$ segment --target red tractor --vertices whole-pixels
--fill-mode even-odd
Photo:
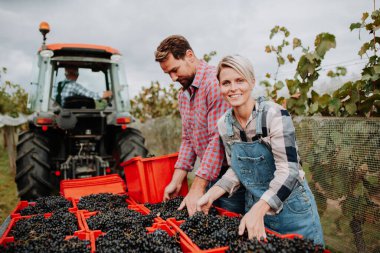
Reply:
[[[45,44],[46,35],[49,31],[49,25],[43,21],[40,26],[40,30],[43,35],[43,44],[36,58],[28,101],[28,107],[34,112],[29,122],[29,130],[20,134],[17,149],[17,158],[16,162],[17,172],[15,180],[17,184],[20,199],[31,200],[56,193],[59,189],[59,182],[63,179],[92,177],[112,173],[122,173],[121,163],[133,157],[138,156],[147,157],[148,151],[144,145],[144,139],[139,130],[127,126],[134,119],[130,114],[130,104],[122,57],[118,50],[111,47],[85,44]],[[65,79],[65,73],[66,69],[76,69],[79,73],[79,78],[73,85],[79,84],[87,90],[96,93],[110,90],[113,96],[105,100],[72,93],[67,97],[61,96],[57,102],[57,92],[63,92],[60,82]]]

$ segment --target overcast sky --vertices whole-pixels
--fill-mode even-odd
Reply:
[[[163,85],[171,82],[170,78],[163,74],[159,66],[154,60],[154,51],[162,39],[173,34],[182,34],[188,39],[197,56],[202,58],[203,54],[216,49],[217,54],[210,63],[216,65],[224,55],[237,53],[247,57],[253,62],[258,81],[263,80],[266,72],[273,73],[276,69],[275,57],[264,52],[265,45],[272,43],[269,39],[270,30],[276,25],[286,26],[293,36],[300,38],[304,45],[312,46],[316,35],[322,32],[329,32],[336,36],[337,48],[328,53],[324,62],[325,69],[334,68],[337,64],[346,65],[349,72],[348,78],[358,77],[363,62],[357,54],[360,47],[368,38],[365,32],[360,33],[362,41],[358,40],[358,31],[350,32],[349,25],[354,22],[359,22],[363,11],[373,12],[373,0],[248,0],[193,0],[189,1],[179,0],[69,0],[63,1],[23,0],[0,0],[0,67],[6,67],[8,72],[4,79],[26,86],[30,82],[33,59],[42,41],[38,28],[40,21],[47,21],[50,25],[51,31],[48,35],[47,43],[86,43],[106,45],[119,49],[124,56],[130,93],[133,97],[140,91],[142,86],[149,86],[151,81],[160,81]],[[281,68],[279,78],[293,74],[294,64]],[[322,77],[321,83],[332,83],[329,79]]]

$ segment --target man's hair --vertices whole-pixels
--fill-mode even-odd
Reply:
[[[188,49],[192,50],[192,49],[189,43],[183,36],[179,35],[172,35],[163,40],[157,48],[155,52],[155,59],[157,62],[161,62],[165,61],[170,53],[174,56],[175,59],[183,59],[185,56]]]
[[[73,75],[78,76],[79,74],[78,68],[76,67],[66,67],[65,70],[65,75]]]
[[[253,83],[255,80],[254,70],[252,65],[250,61],[246,58],[239,55],[228,55],[230,56],[225,56],[220,62],[218,65],[217,70],[217,77],[219,81],[220,79],[220,73],[223,68],[231,68],[240,74],[243,78],[249,82]]]

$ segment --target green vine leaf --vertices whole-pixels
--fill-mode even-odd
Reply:
[[[318,102],[311,104],[310,109],[309,107],[309,112],[310,114],[314,114],[318,111],[319,107]]]
[[[331,97],[330,95],[326,94],[325,94],[318,99],[320,100],[318,100],[321,107],[322,108],[326,108],[329,104]]]
[[[350,26],[350,31],[354,31],[352,30],[360,28],[362,27],[362,24],[360,23],[352,23]]]
[[[278,33],[280,27],[278,26],[274,26],[276,27],[272,28],[272,30],[271,30],[269,38],[272,39],[274,35]]]
[[[290,94],[291,95],[295,94],[296,93],[298,84],[297,83],[295,80],[287,79],[285,81]]]
[[[370,48],[370,43],[367,42],[363,44],[359,52],[358,51],[358,55],[362,57]]]
[[[342,105],[339,99],[337,98],[332,98],[329,102],[328,108],[329,112],[333,114],[338,116],[339,112],[340,109]]]
[[[293,49],[294,49],[301,46],[302,44],[301,40],[295,37],[294,39],[293,37]]]
[[[367,18],[369,17],[369,13],[368,12],[364,12],[362,15],[361,21],[364,23]]]
[[[288,53],[287,58],[290,63],[292,63],[296,60],[295,59],[290,53],[289,55]]]
[[[285,64],[285,60],[282,56],[278,56],[280,57],[277,57],[277,61],[279,65],[284,65]]]
[[[318,55],[322,58],[323,58],[327,51],[328,51],[331,49],[336,47],[336,45],[335,36],[331,34],[327,33],[322,33],[318,35],[317,36],[315,40],[316,51]]]
[[[285,86],[283,82],[281,81],[277,81],[279,82],[276,82],[274,86],[276,88],[274,89],[280,90]]]
[[[355,103],[354,102],[351,102],[347,103],[344,105],[346,110],[349,114],[350,115],[354,115],[356,113],[357,109],[357,107]]]
[[[311,94],[312,102],[314,103],[318,102],[319,96],[319,94],[313,90],[312,89]]]

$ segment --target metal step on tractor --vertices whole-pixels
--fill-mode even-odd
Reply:
[[[29,129],[19,135],[16,164],[17,172],[15,179],[21,200],[34,200],[41,196],[47,196],[57,193],[59,189],[59,182],[64,179],[84,178],[115,173],[123,174],[123,170],[119,164],[135,156],[147,157],[148,151],[144,145],[144,139],[139,130],[126,126],[134,120],[130,113],[130,104],[122,57],[118,50],[104,46],[84,44],[46,44],[46,35],[50,30],[48,23],[42,22],[39,27],[43,37],[43,43],[36,58],[28,101],[28,106],[34,113],[29,123]],[[68,79],[70,74],[76,74],[78,80],[74,81]],[[104,99],[99,99],[103,91],[111,95]]]

